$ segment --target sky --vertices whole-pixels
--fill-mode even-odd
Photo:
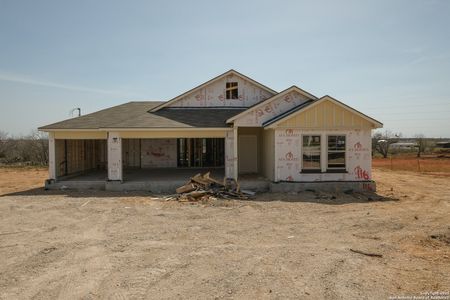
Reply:
[[[234,69],[278,91],[295,85],[319,97],[329,95],[359,110],[384,123],[384,130],[400,133],[405,137],[422,134],[428,137],[450,137],[450,1],[443,0],[331,1],[169,1],[128,1],[0,0],[0,130],[16,136],[28,134],[40,126],[70,118],[72,108],[80,107],[84,114],[130,101],[168,100],[230,69]]]

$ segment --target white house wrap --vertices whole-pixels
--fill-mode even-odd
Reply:
[[[169,174],[178,169],[212,171],[234,178],[242,177],[262,179],[273,184],[295,186],[292,182],[311,184],[315,182],[344,182],[363,185],[371,182],[371,130],[382,127],[381,123],[329,96],[319,98],[294,85],[279,93],[234,70],[230,70],[166,102],[131,102],[94,113],[41,127],[40,130],[49,132],[49,182],[65,181],[66,175],[72,177],[89,172],[106,172],[89,178],[106,179],[110,185],[119,185],[133,177],[125,177],[137,169],[147,169],[141,172],[151,172],[161,168],[170,169]]]

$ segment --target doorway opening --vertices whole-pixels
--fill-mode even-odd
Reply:
[[[223,138],[179,138],[177,141],[177,166],[180,167],[224,167],[225,150],[224,144],[225,142]]]

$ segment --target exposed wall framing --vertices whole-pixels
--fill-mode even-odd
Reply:
[[[91,139],[87,140],[65,139],[55,139],[55,152],[56,174],[57,177],[77,174],[87,171],[97,169],[102,170],[106,170],[107,155],[106,152],[106,140],[95,140]]]

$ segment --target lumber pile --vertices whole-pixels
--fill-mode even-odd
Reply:
[[[202,175],[199,173],[194,176],[184,185],[176,189],[177,194],[176,199],[181,202],[195,202],[199,201],[203,202],[211,200],[211,198],[244,199],[248,199],[255,194],[249,191],[241,191],[239,183],[235,180],[230,178],[224,178],[223,182],[222,182],[210,177],[210,171]]]

